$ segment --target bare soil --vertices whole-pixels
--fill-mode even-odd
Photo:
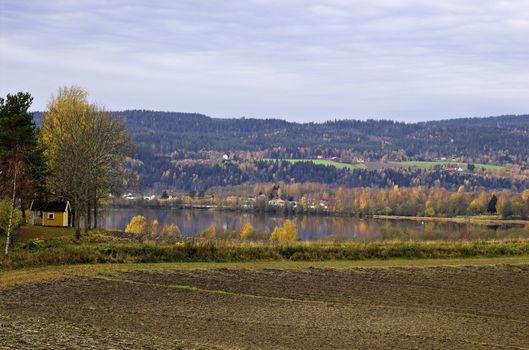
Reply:
[[[343,269],[236,269],[166,270],[111,272],[95,272],[90,276],[74,276],[36,283],[27,283],[0,289],[0,347],[4,349],[52,348],[137,349],[465,349],[529,349],[529,265],[496,266],[401,268],[375,269],[365,268]]]

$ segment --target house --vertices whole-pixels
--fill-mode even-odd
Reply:
[[[323,197],[320,201],[320,207],[325,210],[329,209],[329,205],[330,207],[333,203],[334,205],[335,198],[331,197]]]
[[[128,193],[124,195],[123,196],[124,199],[131,200],[135,200],[136,198],[133,194],[129,192],[130,193]]]
[[[332,158],[331,156],[330,161],[335,162],[340,162],[340,158],[336,156],[333,157]]]
[[[352,161],[354,163],[365,163],[365,162],[364,158],[360,157],[354,157]]]
[[[273,199],[268,202],[268,205],[273,206],[280,207],[284,207],[286,203],[285,200],[279,199]]]
[[[29,223],[33,225],[37,225],[59,227],[67,227],[72,226],[71,207],[69,202],[60,201],[42,202],[32,201],[30,208],[30,216]]]

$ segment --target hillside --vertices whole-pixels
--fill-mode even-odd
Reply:
[[[321,123],[297,123],[276,119],[222,119],[194,113],[161,112],[140,110],[114,112],[124,119],[137,144],[137,162],[132,162],[131,167],[141,175],[139,185],[141,189],[156,188],[172,188],[180,190],[205,190],[212,186],[237,185],[247,182],[278,181],[319,182],[332,185],[385,187],[395,184],[406,186],[417,184],[427,186],[440,185],[451,189],[465,183],[474,188],[506,188],[518,190],[526,184],[525,177],[505,175],[491,177],[482,170],[476,173],[448,174],[438,170],[403,166],[395,168],[396,162],[449,160],[459,164],[472,163],[502,165],[516,164],[525,167],[529,158],[529,115],[507,116],[480,118],[465,118],[415,123],[406,123],[384,120],[338,120]],[[365,169],[353,169],[335,168],[314,163],[277,162],[277,167],[270,167],[270,162],[259,162],[265,158],[282,159],[327,159],[337,156],[344,165],[360,159],[373,165]],[[229,162],[221,161],[224,154],[230,154]],[[37,121],[42,113],[36,113]]]

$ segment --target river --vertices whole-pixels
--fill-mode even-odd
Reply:
[[[521,225],[482,225],[442,222],[403,220],[363,219],[351,217],[317,216],[300,216],[291,218],[297,224],[300,240],[338,239],[362,241],[385,240],[455,240],[478,239],[491,239],[529,237],[529,227]],[[262,231],[267,230],[272,231],[276,225],[280,224],[285,220],[284,216],[209,210],[191,209],[154,209],[134,208],[118,209],[114,208],[103,214],[100,220],[103,228],[123,230],[134,215],[144,215],[148,220],[157,219],[160,227],[169,223],[178,225],[184,236],[193,236],[215,224],[218,228],[226,230],[240,230],[245,223],[250,222],[255,229]]]

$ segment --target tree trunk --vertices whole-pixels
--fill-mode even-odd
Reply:
[[[89,198],[87,201],[87,208],[85,225],[85,229],[86,231],[90,230],[91,226],[92,213],[91,212],[91,201]]]
[[[75,229],[76,236],[76,240],[80,240],[81,233],[80,220],[79,210],[77,209],[75,209],[74,214],[74,222],[76,230]]]
[[[14,173],[13,188],[13,192],[9,219],[8,226],[6,234],[6,244],[4,253],[6,257],[7,255],[8,257],[10,243],[11,235],[12,221],[14,213],[16,190],[17,170],[15,165]]]
[[[93,202],[94,209],[93,207],[94,215],[94,219],[93,228],[96,229],[98,228],[98,200],[96,195],[94,195],[94,204]]]

